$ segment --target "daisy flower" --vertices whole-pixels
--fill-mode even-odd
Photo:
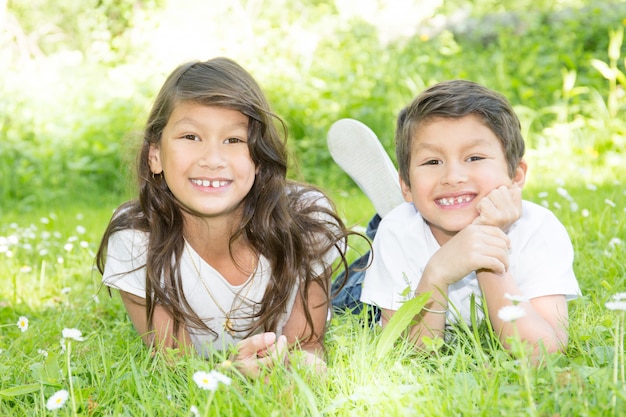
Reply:
[[[215,370],[213,370],[209,373],[216,381],[225,385],[230,385],[231,383],[231,378]]]
[[[20,316],[17,323],[18,328],[23,332],[24,332],[28,329],[29,325],[29,321],[27,317],[23,316]]]
[[[207,390],[214,391],[217,389],[219,381],[210,373],[202,371],[198,371],[193,374],[193,379],[199,388]]]
[[[69,392],[66,390],[60,390],[55,393],[47,400],[46,405],[47,410],[56,410],[63,407],[69,396]]]
[[[617,310],[626,311],[626,301],[610,301],[605,303],[605,307],[610,310]]]
[[[498,317],[505,322],[513,322],[525,316],[526,314],[525,310],[521,307],[517,305],[508,305],[510,306],[505,306],[501,308],[498,312]]]
[[[505,299],[510,300],[514,305],[524,302],[529,302],[528,298],[522,295],[514,295],[507,293],[504,294]]]
[[[63,338],[68,339],[73,339],[77,341],[84,341],[84,339],[80,330],[73,328],[64,328],[62,332],[62,334]]]

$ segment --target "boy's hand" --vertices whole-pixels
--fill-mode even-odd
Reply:
[[[479,213],[478,217],[474,220],[473,224],[486,225],[500,227],[506,234],[513,223],[519,219],[521,215],[522,207],[521,189],[516,183],[508,187],[503,185],[493,190],[486,196],[480,200],[476,207]]]
[[[497,274],[503,274],[509,267],[508,253],[510,246],[510,239],[499,227],[476,224],[470,224],[459,232],[440,248],[432,257],[428,263],[424,272],[424,277],[428,276],[431,281],[447,285],[453,284],[473,271],[482,270],[488,270]]]

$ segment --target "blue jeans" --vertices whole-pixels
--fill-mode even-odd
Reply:
[[[363,282],[365,275],[365,270],[368,264],[370,255],[369,251],[349,265],[348,269],[338,275],[332,283],[331,292],[334,296],[331,301],[334,312],[345,312],[355,314],[360,314],[365,308],[369,309],[370,318],[373,322],[377,322],[380,318],[380,308],[368,305],[360,301]],[[372,241],[376,234],[381,218],[377,213],[370,221],[366,230],[366,234]]]

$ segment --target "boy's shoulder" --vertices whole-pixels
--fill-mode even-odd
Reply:
[[[405,202],[392,209],[381,221],[381,223],[394,224],[398,223],[401,224],[406,224],[407,221],[413,220],[413,221],[422,219],[421,216],[415,207],[413,203],[409,202]]]
[[[539,204],[526,200],[522,200],[522,215],[520,220],[539,221],[547,219],[553,219],[558,220],[555,214],[549,209]]]
[[[546,238],[550,236],[556,239],[558,235],[568,235],[564,226],[555,214],[547,208],[539,204],[526,200],[522,200],[522,214],[519,220],[513,224],[508,233],[510,237],[514,239],[518,238],[529,239],[533,235],[541,235]]]

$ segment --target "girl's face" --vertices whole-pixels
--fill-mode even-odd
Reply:
[[[150,147],[149,160],[151,171],[156,174],[162,173],[169,188],[181,205],[196,216],[203,217],[218,217],[225,216],[238,218],[242,201],[253,186],[257,169],[251,158],[248,147],[248,118],[237,110],[199,104],[191,102],[183,102],[176,105],[163,131],[160,143]]]
[[[497,136],[474,115],[470,115],[457,119],[435,118],[420,126],[413,133],[409,171],[411,187],[401,180],[402,191],[406,200],[413,203],[422,216],[428,223],[437,241],[442,244],[472,222],[478,215],[476,206],[480,200],[493,190],[503,185],[510,186],[515,182],[521,187],[525,178],[525,162],[521,162],[513,179],[509,177],[507,163],[502,145]]]

